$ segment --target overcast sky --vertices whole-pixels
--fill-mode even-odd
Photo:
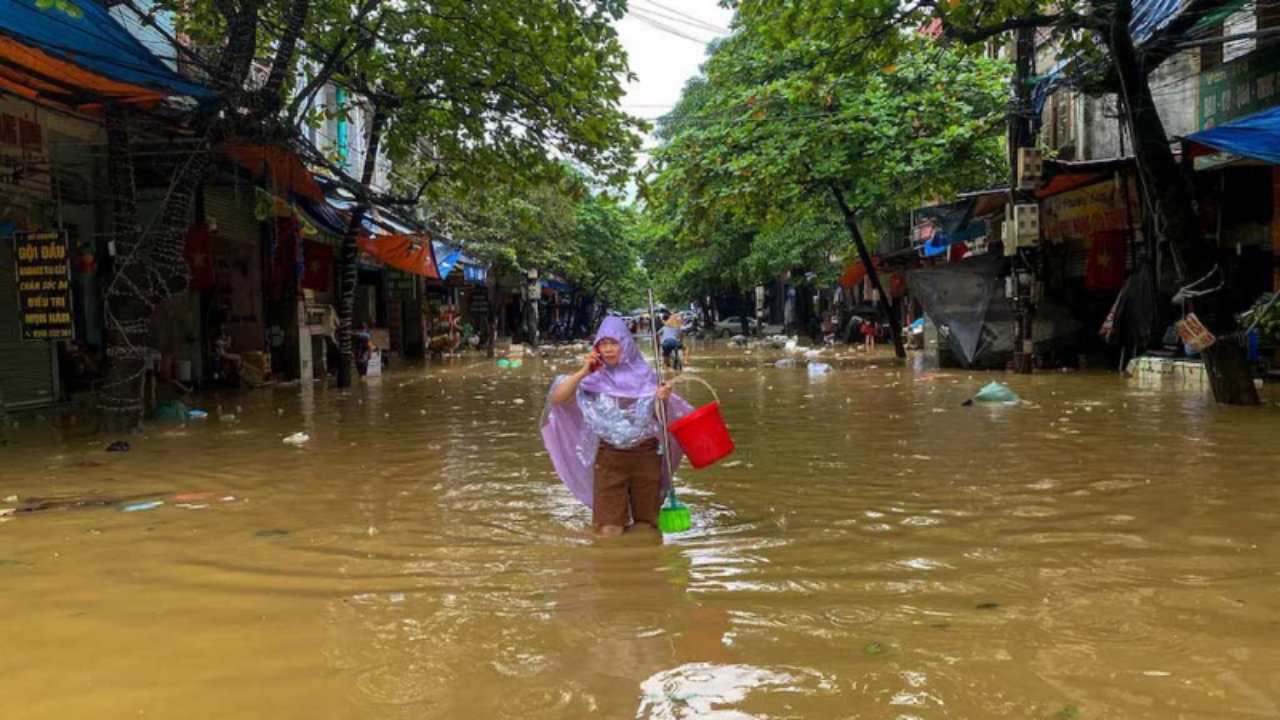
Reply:
[[[697,74],[705,58],[706,43],[727,33],[733,12],[719,7],[717,0],[629,0],[629,14],[617,26],[621,42],[629,54],[630,66],[639,79],[628,86],[622,109],[634,116],[653,119],[670,112],[678,100],[685,82]]]

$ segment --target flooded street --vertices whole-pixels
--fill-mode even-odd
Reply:
[[[598,541],[586,530],[590,515],[555,478],[536,431],[554,361],[531,361],[512,371],[484,363],[398,370],[350,391],[276,388],[222,399],[225,418],[154,427],[125,453],[103,452],[112,438],[55,435],[27,419],[0,451],[3,496],[156,498],[166,504],[133,513],[112,505],[20,514],[0,524],[0,691],[6,720],[82,718],[1019,718],[1272,718],[1280,716],[1280,483],[1276,483],[1280,410],[1214,407],[1199,391],[1149,389],[1108,373],[1002,376],[1026,401],[1018,407],[959,406],[992,376],[846,361],[824,378],[736,352],[695,363],[694,373],[716,387],[739,451],[719,467],[681,473],[682,499],[693,508],[694,529],[683,535]],[[698,405],[710,397],[693,384],[677,388]],[[296,448],[281,439],[301,430],[312,439]]]

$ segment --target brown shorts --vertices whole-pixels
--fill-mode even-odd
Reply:
[[[593,523],[597,526],[609,525],[626,527],[630,522],[645,523],[656,527],[662,496],[661,458],[658,452],[658,440],[652,440],[630,449],[618,449],[603,443],[599,447],[594,470],[593,493]]]

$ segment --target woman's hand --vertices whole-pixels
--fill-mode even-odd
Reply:
[[[666,402],[672,394],[672,388],[668,383],[663,383],[658,388],[655,394],[656,397],[659,401]]]
[[[579,373],[582,378],[588,376],[602,368],[604,364],[603,360],[599,353],[593,351],[585,357],[583,366]]]

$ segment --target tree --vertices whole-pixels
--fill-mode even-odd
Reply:
[[[597,310],[609,304],[619,307],[632,307],[645,303],[645,280],[640,264],[640,252],[636,227],[639,221],[638,212],[610,196],[598,190],[587,194],[577,203],[576,216],[575,248],[570,257],[570,262],[562,268],[579,287],[585,289],[589,305]],[[594,323],[596,317],[578,319],[573,325]]]
[[[186,285],[186,267],[179,261],[195,196],[213,152],[228,138],[303,144],[298,125],[314,119],[306,115],[311,100],[326,83],[336,83],[357,98],[342,114],[360,104],[372,110],[366,163],[359,178],[350,176],[313,147],[308,159],[327,167],[357,199],[340,254],[340,386],[349,383],[356,243],[364,231],[362,221],[376,200],[410,207],[422,201],[427,186],[443,178],[474,187],[499,171],[536,185],[557,177],[559,159],[568,158],[600,177],[617,182],[628,170],[639,139],[631,132],[637,124],[618,108],[623,79],[631,77],[613,26],[625,8],[624,0],[549,0],[524,4],[490,0],[409,0],[392,4],[379,0],[159,0],[150,11],[125,0],[144,20],[163,32],[153,13],[164,10],[177,15],[181,58],[196,67],[218,94],[190,117],[188,131],[203,141],[176,170],[159,222],[143,233],[136,216],[125,108],[108,108],[119,117],[109,135],[118,246],[129,248],[108,279],[107,316],[111,369],[102,398],[110,427],[134,427],[141,417],[141,381],[150,309]],[[379,196],[371,182],[379,149],[402,166],[395,197]],[[256,62],[269,66],[260,88],[250,75]]]
[[[571,159],[587,170],[617,182],[630,166],[639,140],[631,131],[637,125],[618,108],[624,77],[629,77],[625,56],[613,27],[626,5],[620,0],[513,3],[496,0],[412,0],[380,6],[359,20],[377,40],[344,62],[332,75],[335,81],[352,87],[386,114],[385,149],[392,161],[414,161],[405,170],[408,184],[419,183],[418,200],[431,184],[448,177],[455,187],[478,189],[496,175],[503,174],[506,186],[525,182],[532,205],[512,207],[520,221],[519,234],[532,256],[555,245],[546,238],[559,232],[552,215],[531,211],[554,198],[545,190],[560,179],[559,158]],[[349,383],[351,318],[355,283],[344,282],[339,315],[339,343],[343,356],[338,386]],[[354,267],[356,236],[360,230],[353,221],[343,246],[344,267]],[[373,199],[364,178],[357,189],[357,213],[366,212]],[[536,340],[536,304],[527,301],[526,324]],[[381,127],[372,123],[368,146],[379,146]]]
[[[470,253],[491,263],[497,272],[510,269],[523,277],[531,270],[562,273],[578,287],[587,306],[615,303],[633,303],[644,295],[636,236],[637,213],[597,186],[592,186],[588,176],[561,164],[559,181],[534,184],[507,176],[494,176],[477,187],[450,178],[440,182],[431,190],[432,226],[464,243]],[[575,317],[574,328],[595,318]],[[526,307],[526,322],[532,322],[531,308]],[[532,338],[534,328],[526,325],[525,332]]]
[[[884,0],[820,0],[795,4],[782,0],[761,0],[741,5],[740,12],[758,23],[806,36],[808,42],[832,48],[833,53],[856,56],[883,37],[897,37],[890,28],[917,27],[931,20],[938,21],[947,38],[962,44],[976,45],[1014,30],[1034,28],[1048,32],[1063,51],[1065,76],[1090,94],[1114,93],[1120,97],[1122,114],[1132,137],[1142,187],[1153,209],[1156,237],[1171,249],[1177,280],[1185,286],[1220,272],[1216,251],[1200,231],[1190,179],[1176,161],[1151,91],[1150,76],[1178,51],[1178,43],[1212,25],[1239,5],[1231,0],[1187,0],[1164,23],[1150,23],[1150,6],[1144,23],[1137,17],[1134,0],[988,0],[958,3],[929,0],[890,8]],[[1254,405],[1259,402],[1241,345],[1224,339],[1204,352],[1215,399],[1220,403]],[[1219,292],[1192,301],[1193,308],[1221,338],[1235,331],[1235,318],[1228,294]],[[775,47],[787,44],[776,30],[769,37]],[[828,62],[844,62],[834,56]]]
[[[709,228],[745,227],[748,247],[779,232],[792,234],[805,223],[828,238],[832,223],[842,224],[874,282],[879,282],[859,223],[864,213],[904,212],[923,200],[994,182],[1003,164],[997,129],[1004,116],[1006,67],[1001,63],[928,45],[921,39],[896,35],[876,52],[855,56],[837,52],[837,39],[822,41],[775,24],[777,19],[749,13],[740,8],[737,34],[716,47],[705,68],[706,80],[685,89],[697,111],[671,117],[664,143],[655,153],[648,194],[671,208],[677,234],[687,240]],[[891,325],[899,355],[905,357],[896,320]],[[884,290],[879,294],[885,315],[893,319]],[[768,244],[763,244],[754,257],[769,257]],[[819,239],[808,249],[821,252],[825,243]]]

